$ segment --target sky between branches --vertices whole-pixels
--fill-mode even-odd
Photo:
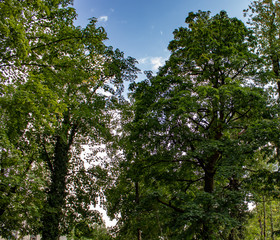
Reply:
[[[244,21],[243,10],[247,8],[251,0],[158,0],[74,0],[74,7],[77,11],[78,15],[76,25],[84,26],[88,23],[88,19],[92,17],[98,18],[98,24],[104,27],[108,35],[109,39],[105,44],[118,48],[125,53],[126,56],[130,56],[136,58],[139,63],[138,67],[142,70],[152,70],[156,73],[159,66],[163,65],[165,61],[169,56],[169,52],[167,49],[168,44],[173,38],[173,31],[177,28],[185,25],[185,19],[190,11],[197,12],[198,10],[209,11],[214,15],[222,10],[226,10],[230,17],[236,17]],[[144,78],[142,73],[139,78]]]

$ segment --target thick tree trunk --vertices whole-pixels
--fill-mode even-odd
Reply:
[[[208,193],[212,193],[214,190],[214,177],[215,173],[213,169],[207,169],[209,170],[205,171],[204,184],[204,191]],[[202,229],[202,239],[205,240],[211,240],[212,238],[213,233],[212,228],[210,223],[207,220],[203,222]],[[206,215],[210,212],[211,212],[211,207],[212,209],[211,203],[206,203],[204,206],[204,211]]]
[[[51,183],[49,191],[47,195],[48,196],[47,201],[47,209],[45,209],[45,213],[43,217],[43,223],[42,240],[55,240],[59,239],[60,232],[59,227],[61,221],[62,215],[62,209],[64,205],[65,197],[66,182],[66,178],[68,170],[67,166],[68,166],[69,159],[68,152],[69,148],[67,143],[62,137],[58,137],[56,142],[54,158],[53,165],[53,171],[51,175]]]
[[[211,194],[214,192],[214,180],[216,171],[216,167],[217,163],[221,156],[220,152],[216,150],[217,151],[213,152],[213,155],[208,158],[205,165],[204,166],[204,192]],[[213,228],[214,228],[213,224],[206,219],[209,217],[205,217],[205,221],[203,222],[202,229],[202,239],[205,240],[214,240],[213,232]],[[213,213],[212,212],[213,207],[211,202],[204,204],[204,208],[205,216],[210,216],[208,215]],[[222,129],[221,125],[217,124],[214,139],[216,140],[220,140],[222,136]]]
[[[214,192],[214,184],[215,170],[216,164],[219,158],[220,158],[220,152],[216,152],[209,158],[208,162],[205,167],[204,172],[205,170],[204,179],[204,192],[209,193],[211,193],[210,194]],[[214,239],[213,236],[213,224],[208,222],[207,220],[203,222],[202,231],[202,239],[205,240],[210,240]],[[211,214],[212,208],[212,207],[211,203],[206,203],[204,206],[204,211],[206,215]]]
[[[68,111],[64,116],[64,120],[62,125],[62,129],[59,136],[58,135],[54,149],[54,154],[51,169],[51,182],[47,196],[47,202],[45,212],[42,219],[43,226],[42,227],[42,240],[58,240],[60,235],[60,225],[62,217],[62,210],[65,205],[66,189],[66,179],[68,172],[68,166],[70,158],[69,155],[69,151],[74,139],[76,133],[78,128],[78,124],[70,124],[69,113]]]
[[[215,170],[217,162],[218,161],[220,157],[220,154],[217,150],[208,160],[207,164],[205,165],[204,172],[205,172],[204,177],[204,191],[208,193],[212,193],[214,190],[214,184]]]
[[[214,178],[215,172],[213,167],[210,168],[206,170],[205,169],[204,184],[204,191],[208,193],[212,193],[214,190]]]

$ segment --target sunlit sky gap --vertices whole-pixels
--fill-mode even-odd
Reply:
[[[198,10],[209,11],[214,15],[222,10],[227,11],[230,17],[236,17],[244,21],[243,10],[247,8],[250,3],[250,0],[182,0],[144,0],[140,1],[136,0],[74,0],[74,7],[77,9],[78,17],[76,24],[85,27],[89,18],[94,17],[98,19],[98,24],[104,27],[108,35],[109,40],[105,44],[118,48],[125,53],[126,56],[130,56],[136,58],[139,63],[138,67],[142,70],[152,70],[156,72],[159,66],[163,65],[165,61],[169,56],[169,52],[167,49],[168,44],[173,38],[173,31],[177,28],[185,25],[185,19],[190,11],[197,12]]]

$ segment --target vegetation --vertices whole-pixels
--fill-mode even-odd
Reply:
[[[1,182],[1,235],[7,236],[11,230],[25,230],[24,234],[33,231],[42,233],[42,239],[58,239],[59,235],[65,234],[73,228],[76,222],[83,220],[95,222],[100,218],[90,207],[96,203],[101,183],[106,173],[98,167],[85,168],[84,163],[81,159],[82,146],[86,144],[93,145],[107,143],[108,147],[113,140],[111,132],[113,111],[120,107],[124,100],[121,95],[123,81],[133,80],[135,76],[134,58],[124,58],[122,52],[105,46],[102,42],[107,38],[104,30],[95,26],[96,20],[92,19],[84,29],[74,26],[73,21],[76,16],[75,9],[67,7],[68,1],[35,1],[30,4],[13,1],[5,1],[0,3],[1,9],[8,17],[3,17],[3,26],[8,34],[3,33],[2,37],[6,43],[2,53],[1,68],[2,72],[1,85],[1,145]],[[23,19],[19,27],[16,19],[12,20],[10,9],[16,9]],[[24,56],[18,46],[26,50]]]
[[[232,240],[245,239],[280,239],[279,212],[279,130],[280,62],[279,51],[280,1],[254,0],[245,12],[248,17],[249,26],[235,18],[231,18],[223,11],[213,16],[210,12],[189,13],[186,19],[186,26],[176,29],[168,48],[171,54],[169,59],[156,75],[146,71],[147,80],[135,83],[137,71],[135,58],[125,58],[121,51],[105,45],[106,33],[104,29],[96,26],[97,19],[92,18],[85,28],[74,26],[76,14],[69,0],[38,0],[26,1],[6,0],[0,2],[0,92],[0,225],[0,236],[8,238],[16,231],[22,236],[29,234],[41,234],[43,240],[55,240],[65,234],[70,239],[152,239],[201,239],[205,240],[224,239]],[[93,209],[100,199],[109,216],[117,219],[117,225],[111,229],[106,229],[99,213]],[[131,81],[129,102],[123,94],[125,81]],[[101,151],[106,152],[108,161],[98,158]],[[91,154],[85,157],[83,151],[86,146],[91,148]]]

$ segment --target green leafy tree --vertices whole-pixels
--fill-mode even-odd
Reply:
[[[1,236],[8,236],[12,230],[19,230],[23,234],[27,234],[31,231],[37,231],[41,211],[45,197],[44,191],[46,180],[44,164],[41,160],[39,150],[41,147],[34,132],[44,126],[50,130],[51,125],[55,120],[55,116],[49,112],[58,112],[60,108],[55,95],[48,88],[38,81],[39,78],[30,75],[27,82],[27,68],[31,63],[31,58],[34,66],[39,63],[40,57],[38,53],[39,47],[43,42],[39,40],[45,38],[49,35],[44,29],[43,22],[52,19],[51,14],[55,14],[62,13],[65,9],[58,9],[59,4],[63,5],[70,1],[0,1],[1,13],[0,30],[1,42],[0,57],[1,121],[1,191],[0,210],[1,232]],[[38,56],[36,61],[34,56]]]
[[[279,210],[278,212],[279,201],[275,201],[271,199],[264,197],[254,206],[254,208],[251,212],[251,216],[248,222],[248,224],[246,224],[246,232],[245,239],[270,239],[275,240],[280,239],[279,224]]]
[[[94,204],[100,185],[96,178],[104,178],[105,174],[103,170],[97,167],[86,169],[81,158],[82,144],[97,144],[113,142],[112,132],[113,124],[111,120],[116,110],[125,102],[121,94],[123,90],[123,81],[135,79],[134,58],[125,58],[122,52],[105,46],[103,42],[107,37],[104,29],[95,27],[96,19],[92,19],[84,29],[74,26],[73,22],[76,16],[75,10],[67,6],[70,1],[35,1],[28,5],[26,1],[5,1],[0,3],[1,10],[7,15],[2,20],[3,25],[10,34],[0,33],[4,41],[6,50],[2,48],[1,69],[1,106],[3,127],[1,136],[3,140],[1,163],[1,179],[5,180],[1,186],[1,223],[5,231],[20,230],[17,225],[8,224],[7,217],[15,212],[15,204],[20,205],[19,196],[25,204],[20,211],[26,211],[26,192],[34,194],[27,184],[25,193],[22,189],[23,180],[32,180],[32,176],[36,176],[36,180],[42,179],[37,186],[39,203],[36,208],[39,215],[36,219],[41,225],[43,239],[57,239],[60,235],[68,232],[80,220],[96,221],[98,217],[95,211],[90,210],[90,205]],[[10,6],[14,6],[16,11],[22,18],[17,19],[18,23],[8,20]],[[24,227],[26,218],[17,219],[23,214],[19,211],[14,217]],[[22,56],[20,48],[26,49]],[[41,172],[37,176],[36,171]],[[18,40],[22,45],[17,44]],[[16,32],[12,34],[14,28]]]
[[[267,88],[269,88],[274,101],[269,104],[274,107],[274,111],[272,115],[276,124],[277,124],[279,113],[280,86],[279,75],[279,39],[279,35],[280,27],[279,29],[280,17],[280,5],[279,1],[275,1],[269,0],[265,1],[260,0],[256,1],[253,1],[249,7],[245,12],[249,17],[249,23],[256,37],[258,44],[257,51],[260,56],[264,61],[262,73],[255,77],[263,84],[267,84]],[[279,136],[276,134],[271,134],[271,143],[275,149],[274,154],[273,160],[279,162],[279,147],[280,145],[279,140]]]
[[[255,77],[263,84],[267,84],[267,85],[274,100],[269,103],[273,108],[273,112],[271,114],[272,119],[271,124],[266,124],[261,128],[265,129],[261,134],[270,140],[270,144],[266,146],[267,151],[263,163],[263,168],[259,169],[251,175],[251,184],[256,207],[253,211],[253,216],[248,227],[253,230],[252,232],[259,236],[260,239],[279,239],[278,213],[274,210],[275,206],[273,205],[279,201],[278,193],[279,189],[279,171],[278,167],[279,163],[279,99],[280,93],[279,70],[279,38],[280,8],[279,1],[266,0],[268,1],[257,0],[259,1],[253,1],[249,7],[245,12],[248,17],[249,15],[249,23],[256,37],[258,44],[257,52],[264,61],[264,66],[261,73]],[[257,228],[253,226],[253,222],[258,222]],[[273,170],[271,170],[271,166],[273,166]]]
[[[108,231],[105,226],[96,224],[90,224],[85,221],[80,221],[82,222],[77,223],[71,234],[73,236],[69,236],[69,239],[78,240],[109,240],[114,239],[109,235]]]
[[[78,149],[81,145],[91,142],[95,144],[102,144],[110,142],[113,140],[110,132],[111,126],[112,111],[123,101],[121,94],[123,80],[134,79],[134,59],[124,59],[123,54],[118,50],[114,52],[110,48],[106,48],[102,42],[106,36],[103,30],[95,28],[95,21],[94,20],[82,31],[78,29],[74,29],[79,35],[78,42],[72,39],[68,41],[64,41],[59,44],[57,51],[66,48],[62,53],[62,67],[58,64],[58,68],[53,71],[49,69],[43,69],[43,73],[49,81],[47,83],[58,96],[60,102],[66,106],[65,110],[58,119],[56,127],[52,135],[41,136],[41,142],[43,146],[45,159],[51,174],[50,179],[50,184],[47,201],[48,203],[43,219],[43,239],[56,239],[59,234],[59,226],[62,215],[70,215],[67,211],[63,214],[63,207],[65,204],[67,187],[66,182],[67,176],[69,172],[69,166],[73,159],[80,158],[75,155],[71,155],[71,148]],[[93,200],[96,195],[92,193],[93,189],[88,192],[84,190],[84,195],[89,193]],[[84,204],[93,204],[92,199],[83,203],[84,198],[77,200]],[[104,95],[100,90],[109,91],[109,96]],[[57,58],[60,64],[61,59]],[[55,87],[53,84],[55,80]]]
[[[279,213],[278,209],[279,199],[279,187],[277,183],[279,177],[279,173],[277,170],[277,166],[273,163],[269,163],[269,158],[265,159],[261,156],[257,156],[262,160],[258,165],[256,164],[255,168],[252,172],[251,177],[247,180],[251,193],[250,201],[252,205],[250,212],[250,217],[246,226],[246,230],[245,239],[279,239]]]
[[[273,89],[278,95],[278,99],[280,95],[280,84],[279,80],[280,74],[279,61],[279,45],[280,43],[278,38],[280,29],[279,30],[280,16],[280,5],[279,1],[269,0],[258,0],[252,2],[247,10],[245,10],[245,15],[249,16],[249,23],[255,34],[258,42],[258,51],[261,57],[265,62],[266,69],[264,77],[260,79],[266,83],[270,82],[277,87]]]
[[[67,15],[75,16],[75,12],[73,8],[64,8],[72,2],[71,0],[62,0],[58,1],[54,0],[46,0],[42,1],[38,0],[24,1],[4,0],[6,1],[0,1],[1,14],[0,25],[1,43],[0,56],[1,64],[0,62],[1,74],[7,70],[18,68],[23,71],[23,66],[27,66],[31,64],[38,65],[40,64],[40,56],[39,52],[45,47],[61,40],[61,35],[54,39],[50,32],[50,27],[57,30],[62,27],[66,27],[69,19],[63,18]],[[8,73],[3,76],[2,81],[6,78]],[[12,79],[11,73],[8,79]],[[53,24],[49,24],[50,20]],[[65,35],[66,38],[70,36]]]
[[[164,228],[165,219],[171,217],[166,214],[166,210],[163,206],[159,206],[155,200],[151,188],[147,189],[146,185],[139,175],[133,171],[127,162],[120,160],[117,162],[122,166],[118,166],[114,171],[116,171],[114,175],[115,179],[107,188],[105,193],[106,197],[106,201],[105,205],[109,216],[118,220],[117,224],[114,228],[114,232],[117,233],[116,239],[133,239],[137,240],[146,239],[160,239],[166,235]]]
[[[135,113],[133,122],[127,126],[129,130],[126,152],[128,174],[125,179],[132,179],[122,187],[133,189],[133,183],[139,183],[139,204],[136,199],[137,191],[132,189],[125,195],[121,195],[121,199],[126,202],[120,211],[133,207],[135,213],[121,214],[121,222],[127,227],[125,220],[132,218],[139,226],[147,224],[141,214],[147,212],[155,218],[157,211],[161,224],[157,234],[168,239],[242,239],[243,229],[242,225],[245,221],[247,206],[245,202],[247,192],[242,183],[247,174],[246,167],[254,162],[254,153],[268,142],[263,139],[256,138],[258,126],[263,120],[263,109],[266,109],[266,92],[247,80],[253,73],[258,60],[251,50],[253,42],[251,33],[240,20],[228,17],[225,11],[211,17],[209,12],[190,13],[186,20],[187,26],[174,30],[174,40],[169,43],[170,58],[155,77],[148,73],[148,79],[133,86],[133,108]],[[144,236],[150,234],[140,227]],[[125,182],[121,179],[119,187]],[[127,201],[124,196],[130,197]]]

